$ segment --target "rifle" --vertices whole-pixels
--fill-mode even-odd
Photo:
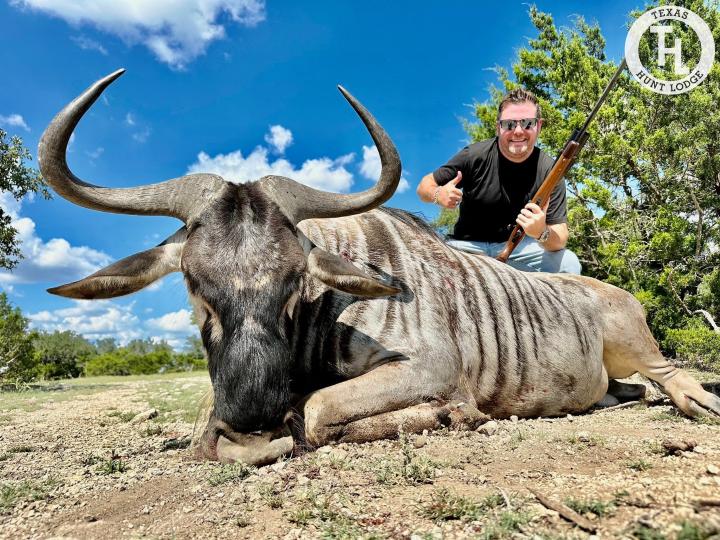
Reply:
[[[588,127],[622,72],[626,66],[626,62],[624,58],[592,110],[582,127],[574,130],[570,138],[557,158],[552,168],[533,197],[530,201],[541,207],[547,202],[553,191],[566,174],[575,161],[581,150],[589,138]],[[505,263],[510,255],[525,236],[525,232],[520,225],[516,225],[513,230],[503,250],[495,259]]]

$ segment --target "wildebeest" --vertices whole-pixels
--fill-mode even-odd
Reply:
[[[396,435],[401,424],[407,432],[472,421],[483,412],[495,417],[556,415],[584,411],[605,397],[609,379],[623,378],[638,372],[661,384],[678,407],[687,414],[720,414],[720,399],[704,390],[693,378],[663,358],[647,326],[642,306],[627,292],[587,277],[523,273],[490,258],[454,251],[422,221],[407,213],[378,207],[394,193],[402,170],[394,144],[366,109],[341,88],[376,142],[382,164],[381,177],[373,189],[350,195],[324,193],[282,177],[270,176],[239,185],[210,174],[194,174],[152,185],[122,189],[101,188],[77,179],[66,165],[66,148],[73,128],[106,87],[122,73],[122,69],[95,83],[57,115],[40,140],[39,157],[42,173],[57,193],[80,206],[108,212],[173,216],[183,221],[185,226],[160,245],[117,262],[80,281],[50,289],[52,293],[74,298],[108,298],[135,292],[169,272],[183,272],[208,357],[215,403],[198,449],[207,458],[262,463],[291,451],[294,440],[313,447],[339,441],[368,441]]]

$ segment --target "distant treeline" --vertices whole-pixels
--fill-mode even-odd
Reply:
[[[200,339],[196,337],[188,337],[185,352],[178,353],[166,342],[154,342],[149,339],[134,339],[122,347],[112,337],[91,342],[73,331],[47,333],[29,330],[28,321],[19,308],[11,305],[4,293],[0,293],[0,382],[26,382],[34,380],[62,379],[84,376],[146,374],[200,370],[207,370],[207,365]]]

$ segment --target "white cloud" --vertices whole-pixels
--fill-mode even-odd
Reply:
[[[79,47],[84,50],[96,51],[106,56],[108,55],[107,49],[101,44],[97,41],[82,35],[71,37],[71,40]]]
[[[112,258],[105,253],[83,246],[73,246],[65,239],[55,238],[45,241],[38,237],[35,230],[35,223],[29,218],[20,216],[21,203],[7,193],[0,193],[0,206],[11,218],[13,227],[18,231],[18,238],[21,251],[24,257],[13,271],[0,270],[0,283],[5,287],[14,283],[31,283],[44,282],[61,283],[75,280],[90,274],[111,262]]]
[[[359,168],[362,175],[371,180],[377,182],[380,176],[382,168],[379,153],[376,146],[374,145],[370,147],[363,145],[363,158]],[[402,176],[401,177],[396,192],[401,193],[407,190],[410,186],[408,181]]]
[[[137,132],[133,133],[132,137],[136,142],[141,143],[145,143],[147,140],[151,132],[150,128],[146,126],[144,128]]]
[[[30,130],[29,126],[26,123],[22,115],[15,113],[6,116],[0,115],[0,125],[4,126],[19,127],[29,132]]]
[[[143,333],[140,329],[140,321],[133,311],[133,304],[123,306],[108,300],[85,301],[73,300],[74,306],[50,311],[45,310],[27,315],[33,328],[48,332],[72,330],[91,340],[112,337],[116,338],[122,345],[131,340],[143,337]]]
[[[138,122],[137,118],[130,112],[128,112],[125,117],[125,123],[130,126],[138,130],[132,134],[132,138],[137,142],[141,143],[145,143],[150,135],[151,131],[150,127],[146,126],[141,127]]]
[[[198,328],[190,322],[190,311],[183,309],[158,318],[142,321],[134,312],[135,302],[123,306],[111,300],[73,300],[71,307],[49,311],[45,310],[29,314],[30,326],[35,329],[48,332],[72,330],[93,341],[99,339],[113,337],[123,346],[133,339],[150,337],[154,342],[166,341],[176,350],[182,349],[189,335],[198,335]]]
[[[277,175],[289,177],[297,181],[321,190],[337,192],[348,192],[353,182],[353,175],[344,167],[354,160],[354,154],[349,154],[333,159],[326,157],[306,160],[299,169],[285,159],[281,158],[271,162],[268,158],[268,149],[259,145],[246,157],[238,150],[225,154],[219,154],[213,157],[204,152],[198,154],[197,161],[188,167],[188,173],[204,172],[218,174],[230,181],[242,183],[247,181],[256,180],[265,175]]]
[[[103,147],[99,147],[92,151],[87,151],[85,152],[87,156],[94,160],[98,159],[104,152],[104,148]]]
[[[178,311],[168,313],[160,317],[147,320],[147,324],[150,328],[154,328],[168,332],[175,333],[182,333],[187,334],[196,332],[197,326],[191,322],[191,312],[185,308]]]
[[[283,154],[285,150],[293,141],[293,136],[291,131],[280,125],[270,126],[270,131],[265,136],[265,140],[277,154]]]
[[[263,21],[266,17],[264,0],[93,0],[11,0],[12,5],[31,8],[60,18],[74,25],[87,24],[119,37],[129,44],[141,43],[151,50],[158,59],[176,69],[183,69],[188,63],[204,53],[211,42],[225,37],[225,21],[251,27]]]

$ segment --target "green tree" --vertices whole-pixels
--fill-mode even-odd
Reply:
[[[185,350],[186,348],[186,354],[193,358],[201,359],[205,358],[205,350],[203,346],[202,341],[199,337],[195,336],[188,336],[186,339]]]
[[[117,342],[115,338],[109,337],[111,338],[103,338],[96,340],[95,345],[96,350],[99,355],[108,353],[113,352],[118,348]]]
[[[71,331],[56,331],[52,333],[39,333],[34,340],[34,345],[39,365],[40,374],[43,378],[50,379],[77,377],[83,372],[83,368],[86,362],[97,354],[95,347],[79,334]]]
[[[592,137],[566,179],[569,192],[570,247],[580,256],[584,273],[633,292],[646,308],[650,326],[668,352],[691,356],[675,332],[668,340],[668,330],[682,328],[713,333],[698,310],[705,310],[709,320],[720,318],[720,251],[720,141],[717,135],[720,130],[720,71],[717,60],[707,80],[690,93],[674,96],[662,95],[644,89],[625,72],[589,129]],[[475,106],[475,121],[465,125],[473,141],[493,136],[497,106],[503,93],[518,86],[528,88],[539,97],[545,121],[539,144],[551,155],[557,155],[574,128],[581,126],[617,66],[605,58],[605,41],[598,26],[576,17],[572,28],[558,30],[551,16],[532,7],[529,15],[538,33],[520,50],[511,72],[497,67],[501,88],[492,88],[490,101]],[[689,0],[674,2],[695,12],[709,24],[716,41],[720,38],[720,13],[717,1]],[[663,69],[654,64],[653,39],[641,41],[641,58],[657,77],[671,80],[670,63]],[[699,45],[691,31],[679,24],[673,37],[682,37],[689,68],[699,55]]]
[[[144,355],[159,351],[164,351],[172,353],[172,347],[165,341],[154,342],[151,338],[147,338],[143,339],[136,339],[132,340],[124,347],[128,352],[139,355]]]
[[[11,306],[5,293],[0,293],[0,382],[15,381],[25,382],[33,379],[36,375],[36,369],[37,365],[32,344],[33,334],[28,332],[28,321],[22,314],[20,308]]]
[[[23,147],[22,141],[18,136],[13,136],[7,141],[7,133],[0,128],[0,191],[9,193],[18,201],[29,193],[39,193],[48,199],[50,196],[39,173],[31,168],[26,166],[25,162],[32,159],[28,150]],[[18,245],[17,230],[11,225],[11,216],[0,207],[0,268],[12,269],[22,256]]]

